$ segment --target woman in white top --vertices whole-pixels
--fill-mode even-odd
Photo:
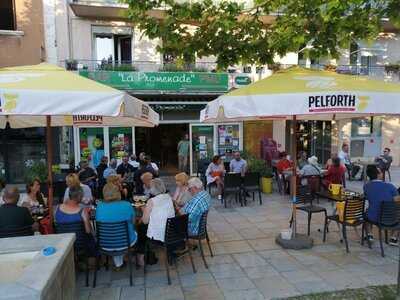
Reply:
[[[83,192],[83,198],[81,202],[82,206],[88,206],[92,204],[93,200],[93,198],[91,190],[89,186],[81,183],[77,174],[72,173],[72,174],[67,175],[66,180],[67,188],[65,191],[64,198],[64,202],[68,200],[69,198],[69,191],[70,187],[76,187],[80,186],[82,188]]]
[[[186,173],[182,172],[183,173],[178,173],[175,177],[175,179],[177,187],[173,196],[173,198],[174,204],[180,208],[184,206],[188,200],[189,201],[192,197],[192,196],[188,189],[188,183],[189,177]]]
[[[223,187],[224,176],[226,171],[225,170],[224,165],[220,156],[216,155],[217,156],[214,156],[206,171],[207,185],[211,184],[212,183],[216,183],[218,192],[218,199],[221,199],[222,195]]]
[[[40,180],[36,178],[26,185],[26,191],[27,193],[22,195],[21,198],[18,203],[19,206],[27,207],[30,211],[35,207],[39,207],[40,205],[45,206],[44,197],[42,193],[40,191]]]
[[[147,235],[148,238],[164,242],[165,234],[166,223],[167,219],[175,216],[175,212],[171,196],[166,192],[166,187],[161,179],[156,178],[151,181],[151,185],[150,192],[154,197],[148,200],[147,204],[143,209],[143,214],[142,221],[144,224],[148,224]]]

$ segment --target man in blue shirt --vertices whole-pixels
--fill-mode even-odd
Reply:
[[[244,176],[247,170],[247,162],[243,159],[241,158],[239,150],[234,153],[234,160],[233,158],[230,162],[230,172],[239,173],[242,175],[240,176]]]
[[[398,192],[394,185],[383,181],[383,174],[380,169],[373,165],[368,165],[367,168],[366,173],[370,180],[369,182],[364,185],[364,194],[368,202],[367,218],[372,222],[378,222],[380,217],[381,203],[385,201],[395,201],[399,200]],[[390,240],[390,244],[397,245],[397,238],[393,236]],[[372,236],[367,237],[371,240]]]
[[[188,182],[188,187],[189,191],[194,197],[188,201],[182,209],[182,214],[189,214],[189,219],[188,230],[189,236],[196,236],[198,233],[201,216],[204,212],[208,210],[210,206],[211,198],[208,192],[204,190],[202,181],[198,178],[191,178]]]

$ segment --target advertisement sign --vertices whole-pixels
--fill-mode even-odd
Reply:
[[[228,74],[224,73],[188,72],[131,72],[109,71],[94,71],[80,70],[80,75],[110,86],[117,89],[126,90],[155,90],[179,92],[201,91],[218,92],[224,92],[228,91]]]

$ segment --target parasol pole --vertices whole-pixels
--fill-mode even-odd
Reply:
[[[48,203],[47,203],[49,210],[50,223],[52,227],[53,221],[53,180],[52,171],[53,155],[51,123],[51,116],[47,114],[46,119],[46,137],[47,157],[48,179],[47,181],[48,185]]]
[[[292,212],[293,224],[292,222],[293,233],[292,237],[296,237],[296,224],[296,191],[297,185],[296,181],[297,177],[297,149],[296,128],[297,122],[296,115],[293,115],[292,121],[291,134],[291,154],[293,162],[293,165],[291,181],[291,190],[292,208]]]

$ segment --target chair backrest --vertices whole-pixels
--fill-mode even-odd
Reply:
[[[168,218],[166,223],[165,236],[165,244],[167,245],[171,245],[178,244],[187,240],[188,236],[188,216],[189,215],[185,214],[184,215],[176,216],[172,218]]]
[[[381,225],[388,226],[393,226],[399,223],[400,221],[400,203],[396,201],[385,201],[381,203],[381,208],[379,222]]]
[[[344,221],[350,223],[358,221],[364,221],[365,198],[355,197],[352,199],[347,199],[345,203],[344,216]]]
[[[303,204],[312,203],[313,199],[313,194],[312,194],[310,186],[306,185],[307,186],[299,185],[298,184],[296,191],[296,203],[294,204]]]
[[[198,237],[203,238],[207,237],[206,236],[207,230],[207,224],[208,210],[202,214],[200,219],[199,226]]]
[[[197,174],[201,174],[201,175],[205,174],[206,171],[208,166],[211,162],[210,160],[206,159],[201,159],[197,161]]]
[[[0,238],[17,237],[26,236],[30,236],[34,234],[32,227],[33,226],[28,226],[17,228],[4,229],[0,230]]]
[[[242,183],[241,174],[237,173],[233,174],[226,173],[224,177],[224,187],[225,189],[234,188],[240,188],[240,187]]]
[[[320,191],[321,183],[321,176],[317,175],[310,175],[301,177],[307,180],[307,185],[310,187],[311,193],[315,194],[316,193]]]
[[[248,172],[250,173],[246,173],[243,179],[243,183],[245,187],[255,186],[259,186],[260,184],[260,174],[255,172]]]
[[[103,249],[107,248],[111,249],[122,248],[129,248],[130,244],[130,240],[128,226],[128,221],[114,222],[102,222],[96,221],[96,228],[97,244],[99,248]]]
[[[77,222],[67,223],[55,223],[55,231],[57,234],[68,233],[75,233],[76,237],[76,239],[74,245],[75,250],[79,252],[83,250],[85,251],[87,249],[88,243],[88,234],[86,233],[84,223],[81,221]]]

